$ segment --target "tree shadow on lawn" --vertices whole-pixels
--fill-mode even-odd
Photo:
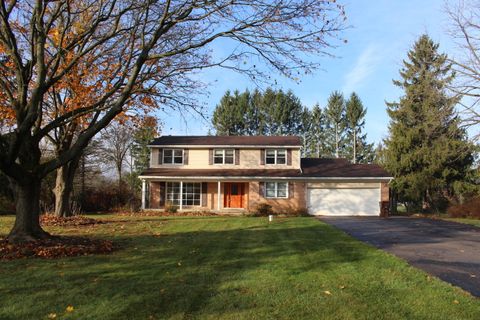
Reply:
[[[271,290],[271,298],[274,305],[276,291],[289,292],[289,286],[298,281],[295,277],[304,273],[332,271],[343,264],[350,264],[364,259],[367,252],[363,246],[329,227],[320,224],[316,226],[308,226],[281,228],[260,228],[248,227],[230,230],[182,232],[159,236],[132,236],[118,239],[126,246],[125,250],[109,256],[96,256],[40,262],[40,267],[49,271],[57,263],[64,274],[60,279],[56,272],[41,272],[36,277],[37,287],[31,282],[20,284],[9,294],[11,299],[21,301],[25,295],[40,294],[54,305],[72,304],[78,306],[77,316],[89,318],[88,309],[92,318],[101,314],[103,319],[119,319],[148,318],[149,314],[161,318],[180,316],[185,317],[193,316],[198,313],[216,315],[228,314],[256,308],[258,290]]]

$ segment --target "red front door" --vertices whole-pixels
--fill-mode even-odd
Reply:
[[[244,184],[242,183],[225,183],[224,192],[224,207],[229,208],[243,208],[244,203],[244,195],[243,197],[244,191]]]

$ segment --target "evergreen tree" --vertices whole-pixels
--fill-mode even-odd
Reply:
[[[415,43],[413,47],[408,53],[408,61],[403,61],[403,67],[400,71],[401,80],[395,80],[394,84],[405,91],[399,102],[387,103],[388,113],[391,119],[389,126],[390,135],[385,141],[384,159],[386,168],[394,175],[393,187],[399,192],[400,197],[409,204],[417,207],[421,204],[423,209],[438,209],[443,195],[451,193],[453,182],[464,179],[467,171],[473,161],[472,152],[472,145],[467,141],[465,132],[459,126],[459,119],[454,109],[458,98],[448,96],[446,90],[454,76],[446,55],[438,53],[439,45],[435,43],[426,35],[422,35]]]
[[[301,134],[303,143],[301,152],[303,157],[308,156],[309,156],[310,152],[309,141],[310,143],[311,137],[311,131],[312,127],[311,114],[310,110],[306,107],[304,107],[301,117]]]
[[[149,167],[150,157],[150,150],[148,146],[154,138],[159,137],[160,127],[155,117],[146,116],[136,123],[135,127],[133,134],[133,141],[130,152],[133,159],[133,171],[137,173],[137,175]]]
[[[343,153],[345,145],[345,131],[346,127],[345,114],[345,100],[342,93],[335,91],[330,95],[328,100],[327,107],[325,113],[327,121],[327,128],[328,134],[326,138],[327,145],[327,149],[329,153],[337,158],[344,154]]]
[[[319,158],[326,155],[327,151],[327,148],[325,144],[326,130],[326,117],[324,113],[317,103],[310,112],[310,127],[308,131],[305,135],[306,137],[306,147],[307,151],[305,154],[310,157],[317,157]]]
[[[358,96],[354,91],[346,103],[346,109],[345,116],[347,131],[347,141],[346,152],[353,163],[369,163],[373,162],[375,155],[373,148],[373,144],[368,144],[366,140],[367,135],[362,133],[365,123],[365,117],[367,110]]]
[[[247,125],[245,122],[245,97],[240,97],[239,91],[235,91],[232,96],[229,90],[221,99],[220,103],[217,105],[213,114],[212,123],[217,135],[243,135]]]
[[[277,91],[269,88],[263,93],[257,90],[250,94],[248,90],[242,93],[235,91],[232,96],[228,90],[216,107],[213,116],[212,123],[217,135],[300,135],[302,130],[302,119],[303,107],[299,99],[290,91],[286,93],[281,90]]]

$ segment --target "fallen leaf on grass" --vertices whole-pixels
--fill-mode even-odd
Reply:
[[[58,316],[54,313],[51,313],[47,315],[48,319],[56,319],[57,317]]]
[[[453,303],[455,304],[459,304],[459,301],[458,300],[454,300]]]
[[[330,295],[331,295],[331,292],[327,290],[323,292],[325,293],[323,294]]]
[[[345,287],[347,286],[342,285],[338,288],[343,289],[347,288]]]
[[[74,307],[70,305],[68,305],[66,309],[66,312],[73,312],[74,311]]]

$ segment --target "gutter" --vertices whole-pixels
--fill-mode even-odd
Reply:
[[[393,180],[393,177],[280,177],[258,176],[217,176],[219,177],[211,176],[148,176],[142,175],[138,178],[150,180],[153,179],[176,180],[180,179],[187,180],[215,180],[213,181],[222,180],[297,180],[301,181],[305,180],[310,181],[332,181],[337,180],[344,181],[351,180],[384,181],[389,181]]]

